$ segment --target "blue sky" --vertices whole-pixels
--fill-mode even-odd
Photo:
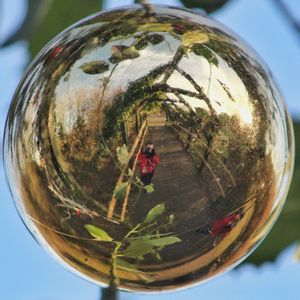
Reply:
[[[20,219],[14,206],[5,182],[1,159],[0,168],[0,185],[1,189],[0,216],[0,299],[13,300],[93,300],[99,299],[99,288],[73,275],[60,266],[37,245],[25,228]],[[300,93],[299,77],[300,67],[300,41],[290,28],[281,15],[272,5],[272,0],[233,0],[231,4],[214,17],[219,20],[243,37],[259,54],[269,66],[279,84],[293,116],[299,118],[300,114],[300,107],[298,97]],[[292,258],[296,246],[292,246],[281,254],[276,263],[267,263],[259,268],[253,266],[245,265],[218,278],[206,284],[178,293],[159,296],[144,296],[121,293],[121,300],[140,300],[195,299],[200,298],[209,300],[222,299],[252,299],[282,299],[286,298],[290,300],[299,299],[300,264],[293,263]],[[12,95],[20,78],[22,71],[27,59],[26,43],[19,43],[8,48],[0,50],[0,135],[2,135],[5,118]],[[0,41],[15,29],[16,21],[20,22],[24,13],[25,5],[23,0],[2,0],[0,24]],[[295,13],[300,17],[300,0],[286,0]],[[120,4],[129,4],[133,1],[109,0],[109,7],[114,7]],[[163,3],[175,5],[180,3],[174,0],[170,0]],[[151,3],[162,3],[162,1],[156,0]]]

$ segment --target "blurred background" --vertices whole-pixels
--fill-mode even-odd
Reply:
[[[300,252],[298,248],[300,221],[300,164],[297,146],[300,140],[300,103],[298,98],[300,93],[300,0],[292,0],[154,0],[149,2],[204,10],[238,34],[255,49],[267,64],[281,88],[294,122],[296,141],[296,161],[294,177],[285,208],[270,234],[262,244],[242,265],[228,273],[208,283],[188,290],[166,295],[136,295],[125,293],[120,293],[120,300],[139,300],[196,299],[200,298],[209,300],[220,299],[287,299],[292,300],[300,299],[299,291],[300,273]],[[15,209],[5,181],[1,157],[0,169],[0,299],[11,300],[98,300],[101,296],[100,289],[70,273],[58,264],[40,248],[27,231]],[[15,89],[25,68],[30,61],[47,42],[63,29],[84,17],[104,9],[130,4],[135,1],[118,0],[0,0],[0,135],[2,136],[7,112]]]

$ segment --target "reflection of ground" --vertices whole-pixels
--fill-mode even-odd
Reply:
[[[168,254],[168,260],[177,259],[195,254],[199,255],[207,251],[213,247],[213,240],[207,235],[195,232],[196,228],[209,226],[211,213],[207,193],[207,189],[200,184],[205,183],[196,169],[191,156],[171,128],[159,122],[150,126],[145,141],[152,141],[157,152],[160,157],[160,162],[155,171],[153,182],[155,191],[151,194],[141,193],[133,209],[136,216],[146,215],[151,208],[159,203],[165,203],[166,211],[166,215],[175,214],[175,231],[184,242],[176,245],[177,253]]]
[[[153,182],[155,191],[151,195],[143,194],[140,199],[139,203],[151,207],[154,203],[164,202],[168,211],[175,213],[177,218],[184,213],[183,208],[188,208],[192,206],[196,203],[200,206],[206,204],[199,197],[201,193],[201,188],[198,174],[191,157],[177,138],[171,128],[165,126],[161,127],[149,127],[148,137],[153,143],[157,152],[160,157],[160,163],[157,167],[153,178]]]
[[[150,209],[160,203],[164,203],[166,208],[166,217],[173,213],[175,217],[174,225],[170,226],[164,233],[169,233],[180,238],[182,242],[160,251],[163,263],[158,263],[149,256],[145,258],[142,268],[150,272],[159,270],[159,274],[165,278],[170,276],[162,272],[176,272],[183,275],[189,273],[187,268],[198,270],[193,276],[201,276],[207,272],[214,272],[217,266],[222,265],[226,260],[229,253],[240,246],[241,241],[239,237],[253,210],[245,209],[248,204],[244,203],[247,191],[247,183],[243,180],[240,184],[241,189],[235,189],[231,183],[231,178],[236,177],[233,173],[229,174],[229,166],[222,163],[219,157],[213,153],[206,162],[205,167],[200,171],[196,169],[195,161],[171,123],[164,120],[162,115],[152,115],[151,120],[148,119],[148,132],[144,142],[152,141],[157,153],[160,157],[160,162],[156,169],[152,182],[154,186],[154,192],[150,194],[142,192],[128,204],[128,218],[135,224],[145,217]],[[220,235],[212,237],[207,232],[217,220],[221,220],[238,209],[238,211],[244,206],[243,211],[247,210],[247,215],[226,236]],[[215,180],[218,180],[224,192],[223,197]]]

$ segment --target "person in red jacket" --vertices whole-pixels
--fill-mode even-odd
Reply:
[[[222,219],[215,221],[212,225],[208,232],[212,238],[219,236],[224,237],[237,225],[237,224],[242,218],[244,215],[243,213],[237,214],[238,213],[235,213],[231,214]]]
[[[209,234],[212,238],[221,237],[225,237],[237,224],[243,217],[244,216],[244,212],[240,212],[242,213],[233,213],[221,219],[214,221],[211,226],[207,229],[201,229],[195,230],[199,233]]]
[[[144,186],[149,185],[151,184],[152,178],[154,174],[155,167],[156,167],[160,160],[158,155],[155,152],[155,150],[152,142],[148,142],[138,155],[139,169],[140,176],[141,180],[144,185]]]

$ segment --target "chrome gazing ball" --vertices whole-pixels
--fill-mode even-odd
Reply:
[[[197,284],[231,268],[247,256],[264,238],[276,220],[285,200],[293,170],[293,135],[291,122],[285,104],[269,72],[243,42],[218,23],[193,11],[170,7],[147,5],[138,5],[101,12],[77,23],[52,40],[40,53],[28,68],[16,92],[8,115],[4,141],[4,159],[7,178],[17,207],[24,221],[37,240],[59,261],[87,279],[102,286],[111,285],[123,290],[149,292],[178,289]]]

